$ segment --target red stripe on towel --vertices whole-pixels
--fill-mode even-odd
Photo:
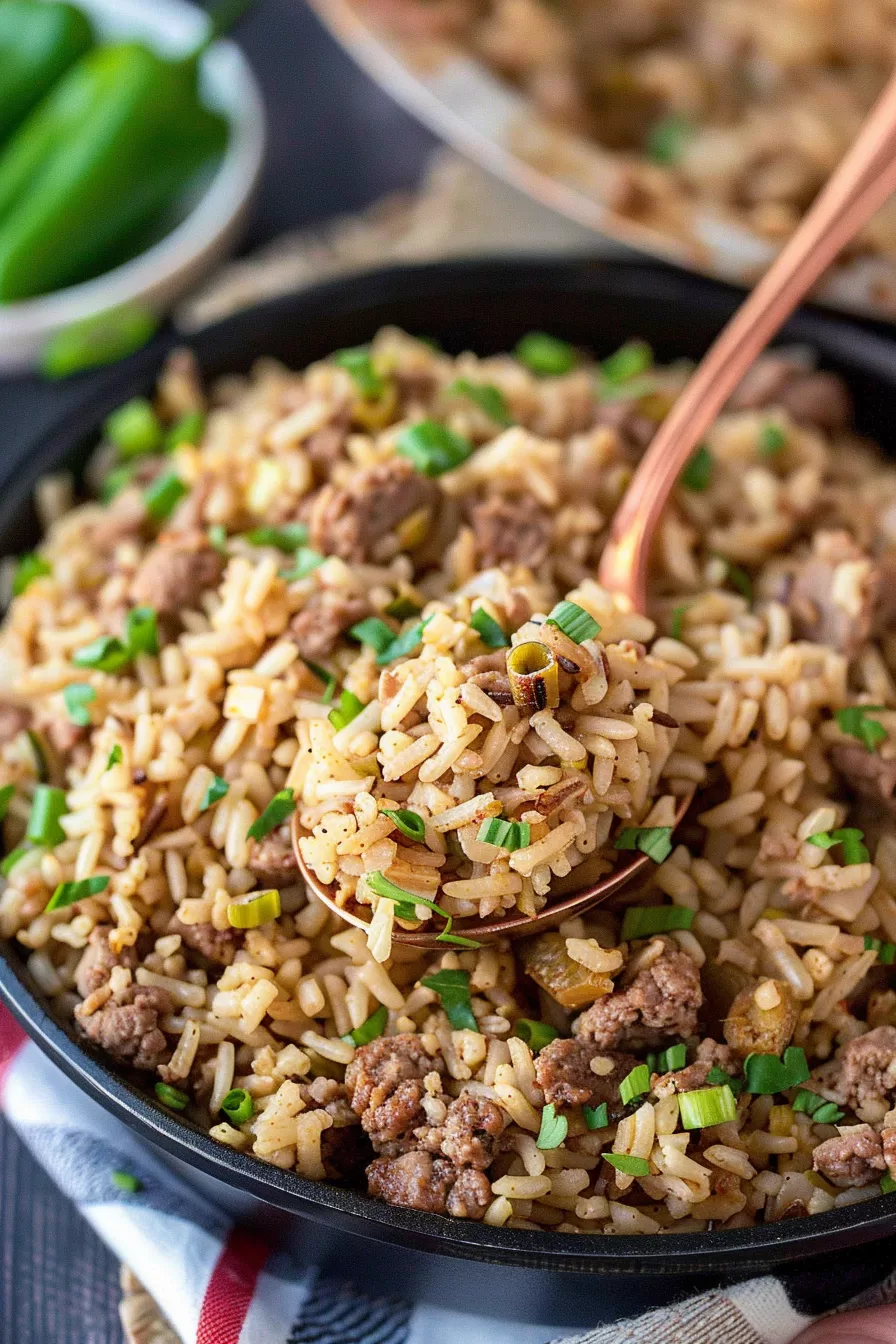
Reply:
[[[254,1294],[258,1278],[268,1255],[268,1247],[245,1232],[236,1229],[231,1234],[215,1266],[207,1287],[201,1310],[195,1344],[237,1344]]]
[[[6,1008],[0,1005],[0,1101],[2,1101],[2,1094],[5,1077],[14,1059],[27,1040],[26,1034]]]

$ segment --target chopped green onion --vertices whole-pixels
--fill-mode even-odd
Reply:
[[[418,614],[421,609],[420,603],[403,594],[393,599],[384,609],[386,614],[396,619],[403,620]]]
[[[564,1142],[568,1133],[568,1119],[563,1114],[557,1114],[554,1103],[548,1103],[542,1110],[540,1127],[536,1142],[538,1148],[544,1150],[551,1150],[560,1147]]]
[[[18,596],[25,592],[34,579],[52,575],[52,568],[49,562],[37,553],[31,553],[20,556],[12,580],[12,592],[14,596]]]
[[[396,916],[409,921],[418,921],[415,906],[423,906],[447,920],[445,933],[449,933],[453,923],[453,917],[439,905],[397,886],[393,883],[381,872],[372,872],[365,875],[365,880],[369,888],[379,896],[396,902]]]
[[[527,847],[531,842],[531,828],[530,823],[504,820],[499,818],[491,818],[482,822],[477,837],[477,841],[498,846],[510,852]]]
[[[657,383],[655,378],[646,376],[634,378],[622,383],[614,384],[599,382],[597,391],[603,404],[624,401],[630,402],[654,395],[657,391]]]
[[[891,1174],[888,1173],[880,1178],[880,1189],[883,1194],[893,1193],[896,1189],[896,1181]]]
[[[130,652],[120,639],[112,636],[101,636],[71,654],[74,666],[85,667],[109,673],[117,671],[130,660]]]
[[[585,1105],[583,1108],[583,1113],[587,1129],[591,1131],[604,1128],[608,1125],[608,1104],[604,1102],[595,1107]]]
[[[132,658],[141,652],[153,655],[158,654],[159,647],[156,611],[151,607],[146,606],[133,608],[126,617],[124,633],[124,642]]]
[[[52,847],[63,842],[66,836],[59,823],[61,817],[67,814],[66,794],[63,789],[39,783],[35,789],[25,837],[33,844]]]
[[[110,880],[108,876],[95,876],[81,880],[59,883],[45,908],[45,913],[65,908],[79,901],[101,893],[107,888]]]
[[[167,520],[182,497],[188,493],[188,487],[176,473],[168,472],[157,477],[146,489],[143,496],[145,508],[150,518],[158,522]]]
[[[733,1121],[736,1117],[737,1107],[734,1095],[727,1085],[685,1091],[678,1095],[680,1117],[683,1128],[687,1130],[699,1129]]]
[[[630,1155],[605,1152],[601,1157],[618,1171],[624,1174],[641,1177],[649,1175],[650,1171],[649,1162],[643,1158]]]
[[[362,644],[372,648],[379,658],[386,650],[390,648],[395,638],[395,634],[382,619],[375,617],[368,617],[350,628],[349,634]]]
[[[485,611],[484,607],[478,607],[472,613],[470,619],[470,625],[477,633],[484,644],[488,647],[494,649],[509,647],[510,641],[499,623]]]
[[[112,1172],[112,1182],[118,1189],[131,1194],[139,1193],[143,1188],[142,1183],[139,1179],[130,1173],[120,1170],[116,1170]]]
[[[650,1083],[650,1077],[648,1068],[646,1064],[639,1064],[632,1069],[621,1082],[619,1086],[619,1092],[621,1100],[626,1105],[649,1091]]]
[[[680,641],[683,637],[683,626],[684,618],[691,604],[685,603],[679,605],[674,608],[671,614],[670,625],[670,634],[672,638]]]
[[[225,527],[220,524],[213,524],[208,528],[207,533],[209,542],[213,549],[222,555],[226,554],[228,535]]]
[[[439,997],[443,1009],[448,1017],[452,1029],[478,1031],[479,1027],[472,1010],[469,983],[469,975],[468,971],[442,968],[433,975],[420,980],[421,985],[434,991]]]
[[[5,818],[9,804],[15,792],[15,785],[11,784],[0,788],[0,822]]]
[[[45,783],[49,777],[49,769],[46,751],[41,737],[31,729],[25,729],[26,733],[34,758],[37,777],[41,783]]]
[[[864,832],[857,828],[841,828],[833,832],[819,832],[807,838],[809,843],[820,848],[829,849],[838,844],[842,846],[843,860],[845,866],[861,863],[868,862],[870,858],[869,852],[863,842]]]
[[[279,889],[271,889],[249,893],[232,900],[227,906],[227,918],[231,927],[237,929],[254,929],[278,919],[281,913],[281,905]]]
[[[146,398],[137,397],[127,402],[107,417],[103,427],[105,436],[117,447],[122,458],[127,459],[155,452],[162,447],[163,439],[163,430],[151,404]]]
[[[814,1123],[831,1124],[837,1124],[844,1118],[845,1112],[841,1110],[833,1102],[830,1102],[818,1108],[813,1117]]]
[[[87,706],[96,699],[96,692],[92,685],[73,683],[66,686],[62,692],[63,699],[68,716],[71,722],[82,727],[88,726],[91,722],[90,713]]]
[[[713,470],[714,462],[712,453],[705,444],[701,444],[692,456],[680,477],[680,483],[687,489],[693,492],[704,492],[709,486]]]
[[[459,467],[474,453],[474,445],[463,436],[432,420],[424,420],[406,428],[397,436],[396,447],[397,452],[412,462],[416,471],[428,477],[436,477]]]
[[[672,166],[680,160],[687,144],[695,129],[689,120],[679,113],[670,113],[653,124],[647,131],[644,146],[647,157],[657,164],[665,166]]]
[[[687,1055],[687,1046],[683,1043],[677,1043],[660,1053],[658,1063],[659,1068],[664,1072],[671,1072],[685,1068]]]
[[[108,770],[123,761],[123,752],[120,744],[114,744],[110,752],[105,769]]]
[[[157,1082],[154,1089],[156,1097],[168,1108],[177,1111],[183,1111],[189,1103],[189,1098],[187,1094],[163,1082]]]
[[[40,361],[41,372],[49,379],[60,379],[83,370],[113,363],[138,350],[148,342],[158,327],[159,317],[147,309],[136,305],[124,305],[117,308],[93,315],[62,328],[49,339],[41,352]]]
[[[388,1019],[388,1011],[385,1005],[380,1005],[361,1025],[348,1033],[343,1039],[358,1047],[369,1043],[382,1035],[386,1027]]]
[[[884,942],[869,935],[864,935],[864,949],[876,951],[879,964],[892,965],[896,959],[896,943],[890,942]]]
[[[782,427],[770,422],[764,425],[760,431],[758,449],[760,454],[765,457],[774,457],[786,446],[787,437]]]
[[[179,447],[185,444],[196,446],[200,443],[205,427],[205,416],[203,412],[197,410],[186,413],[177,420],[166,433],[164,445],[166,453],[173,452]]]
[[[520,1018],[516,1023],[514,1035],[529,1045],[533,1053],[537,1053],[552,1041],[558,1037],[559,1033],[556,1029],[544,1022],[532,1019]]]
[[[327,704],[332,701],[338,684],[336,677],[325,668],[307,659],[302,660],[315,677],[324,684],[324,691],[322,697],[322,703]]]
[[[789,1046],[785,1051],[782,1060],[775,1055],[754,1053],[747,1056],[744,1062],[745,1091],[752,1094],[772,1095],[786,1090],[808,1080],[810,1073],[802,1047]]]
[[[635,827],[623,829],[614,841],[614,849],[619,850],[637,850],[649,856],[655,863],[660,864],[671,854],[673,847],[671,839],[672,827]]]
[[[255,1115],[255,1106],[251,1096],[244,1088],[235,1088],[228,1092],[221,1102],[220,1109],[228,1118],[232,1125],[238,1127],[248,1122]]]
[[[375,401],[381,397],[386,390],[387,384],[383,377],[377,373],[373,365],[369,348],[364,346],[339,350],[332,355],[333,362],[346,371],[365,400]]]
[[[280,577],[287,582],[293,582],[306,578],[316,569],[323,565],[327,557],[311,548],[302,546],[296,550],[293,567],[280,570]]]
[[[577,355],[573,346],[562,340],[543,332],[535,331],[527,334],[518,343],[514,352],[517,360],[538,377],[560,376],[571,371],[577,363]]]
[[[854,705],[835,711],[835,718],[841,730],[859,740],[869,752],[875,750],[888,736],[887,729],[877,720],[869,717],[870,713],[883,711],[886,707],[878,705]]]
[[[206,789],[199,806],[199,812],[203,813],[223,798],[229,790],[228,782],[214,774]]]
[[[577,604],[567,601],[560,601],[552,610],[546,619],[545,624],[554,625],[578,645],[600,633],[601,626],[590,614]]]
[[[425,620],[417,623],[392,641],[391,645],[377,657],[377,664],[382,665],[392,662],[401,657],[408,656],[422,643],[424,629],[432,618],[431,616]]]
[[[292,553],[308,541],[308,528],[304,524],[298,523],[286,524],[281,527],[270,527],[266,526],[253,529],[244,534],[246,539],[251,545],[271,547],[278,549],[287,554]]]
[[[436,941],[458,946],[465,949],[480,949],[483,945],[480,941],[461,936],[445,930],[436,936]]]
[[[135,473],[135,466],[128,464],[116,466],[104,477],[99,490],[99,495],[101,502],[108,505],[133,478]]]
[[[426,823],[423,818],[416,812],[406,809],[383,809],[383,814],[389,817],[394,823],[401,834],[413,841],[423,843],[425,836]]]
[[[845,1113],[837,1108],[836,1103],[830,1102],[812,1090],[800,1089],[793,1100],[792,1107],[794,1111],[808,1114],[815,1123],[828,1123],[835,1124],[842,1120]]]
[[[285,821],[295,810],[296,804],[292,788],[286,788],[276,793],[261,814],[249,828],[247,834],[249,838],[260,840]]]
[[[447,389],[447,395],[462,395],[474,404],[496,423],[505,426],[513,424],[504,394],[498,387],[488,384],[477,384],[465,378],[461,378],[454,381]]]
[[[27,854],[31,852],[30,846],[24,845],[16,848],[9,853],[0,863],[0,874],[4,877],[8,878],[19,861]]]
[[[707,1082],[714,1085],[728,1086],[736,1097],[743,1089],[743,1081],[733,1078],[724,1070],[715,1064],[709,1071],[707,1078]]]
[[[670,905],[653,907],[628,907],[624,912],[621,934],[622,941],[628,941],[652,936],[656,934],[691,928],[696,912],[684,907]]]
[[[358,716],[365,707],[362,701],[351,691],[343,689],[340,694],[338,706],[329,711],[328,719],[332,726],[338,731],[342,730]]]
[[[649,370],[653,366],[654,356],[651,347],[644,340],[632,340],[627,342],[611,355],[601,362],[600,371],[604,382],[611,385],[623,384]]]
[[[726,580],[749,602],[753,600],[753,585],[751,577],[745,569],[726,560]]]

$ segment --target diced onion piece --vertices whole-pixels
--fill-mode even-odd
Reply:
[[[511,648],[508,652],[506,662],[513,697],[517,708],[529,714],[548,708],[556,708],[559,703],[559,669],[553,653],[547,645],[537,641],[527,641]]]

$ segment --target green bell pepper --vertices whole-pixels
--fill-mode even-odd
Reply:
[[[82,12],[70,4],[37,0],[4,0],[0,5],[0,143],[8,137],[70,67],[93,46],[94,36],[90,21]]]

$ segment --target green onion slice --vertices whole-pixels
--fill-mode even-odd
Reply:
[[[449,932],[447,929],[436,936],[436,941],[453,945],[466,949],[479,949],[484,945],[479,941]]]
[[[664,862],[672,852],[673,847],[671,839],[672,827],[635,827],[623,829],[615,839],[614,846],[616,850],[637,850],[647,855],[657,864]]]
[[[602,361],[600,368],[603,383],[615,386],[622,384],[645,373],[652,367],[654,360],[652,348],[644,340],[632,340],[627,342],[611,355]]]
[[[743,568],[726,560],[726,580],[749,602],[753,600],[753,582],[748,572]]]
[[[474,453],[474,445],[465,437],[432,420],[424,420],[402,430],[396,439],[396,451],[411,462],[417,472],[428,477],[437,477],[461,466]]]
[[[768,422],[760,429],[758,448],[760,455],[767,458],[776,456],[786,445],[787,437],[783,429],[774,423]]]
[[[656,934],[691,928],[696,914],[693,910],[672,905],[652,907],[628,907],[624,912],[621,936],[623,941],[649,937]]]
[[[285,821],[295,811],[296,803],[292,788],[287,788],[276,793],[262,813],[249,828],[247,834],[249,838],[260,840]]]
[[[350,1032],[343,1039],[357,1046],[362,1046],[381,1036],[385,1030],[388,1019],[388,1011],[385,1005],[380,1005],[361,1025]]]
[[[228,782],[215,774],[207,787],[200,803],[199,812],[202,813],[206,811],[225,796],[229,789]]]
[[[96,692],[93,687],[87,684],[72,683],[66,686],[61,693],[70,722],[85,728],[91,721],[90,713],[87,706],[96,699]]]
[[[124,642],[132,658],[140,653],[155,655],[159,653],[159,646],[156,611],[152,607],[145,606],[133,608],[129,611],[125,621]]]
[[[400,833],[410,840],[422,843],[425,838],[426,823],[418,813],[407,809],[383,809],[383,814],[387,816],[393,821]]]
[[[672,638],[680,641],[683,637],[683,624],[685,615],[691,604],[686,603],[676,606],[671,613],[670,626],[670,634]]]
[[[150,518],[158,522],[166,521],[173,512],[180,499],[188,493],[188,487],[176,473],[168,472],[157,477],[146,489],[143,496],[145,508]]]
[[[86,369],[114,363],[141,348],[151,339],[159,324],[159,317],[142,306],[126,304],[91,316],[62,328],[51,337],[43,348],[40,358],[41,371],[47,378],[60,379]]]
[[[877,720],[869,716],[875,712],[882,712],[886,707],[878,705],[854,705],[835,711],[835,718],[841,730],[859,740],[868,751],[874,751],[888,736],[887,729]]]
[[[556,1149],[564,1143],[568,1133],[568,1120],[566,1116],[557,1113],[553,1103],[548,1103],[542,1110],[540,1127],[536,1145],[539,1149],[546,1150]]]
[[[255,1108],[253,1100],[249,1093],[243,1088],[235,1088],[228,1092],[222,1100],[220,1109],[228,1118],[233,1125],[238,1127],[248,1122],[255,1115]]]
[[[143,1188],[142,1183],[137,1177],[128,1172],[121,1170],[114,1170],[111,1177],[112,1182],[117,1188],[125,1192],[133,1194],[139,1193]]]
[[[621,1173],[638,1177],[647,1176],[650,1172],[649,1161],[640,1157],[624,1154],[606,1152],[602,1154],[603,1159]]]
[[[209,542],[213,549],[222,555],[226,554],[228,535],[225,527],[220,524],[213,524],[207,530],[207,534]]]
[[[0,864],[0,874],[4,877],[8,878],[19,861],[27,854],[31,852],[30,846],[24,845],[16,848],[6,855]]]
[[[26,729],[26,734],[35,762],[35,768],[38,780],[43,784],[49,779],[49,768],[45,746],[40,735],[31,729]]]
[[[739,1079],[733,1078],[724,1070],[715,1064],[710,1070],[707,1076],[707,1082],[714,1085],[728,1086],[735,1097],[743,1090],[743,1082]]]
[[[692,456],[680,477],[680,483],[687,489],[693,492],[704,492],[709,486],[713,470],[714,460],[712,453],[705,444],[701,444]]]
[[[115,744],[110,751],[106,766],[106,771],[123,761],[123,752],[120,744]]]
[[[472,1010],[469,983],[469,975],[468,971],[442,968],[433,975],[420,980],[423,986],[433,990],[439,997],[443,1009],[448,1017],[452,1029],[478,1031],[479,1027]]]
[[[869,851],[863,842],[865,833],[859,828],[841,828],[832,832],[819,832],[807,838],[809,843],[820,848],[829,849],[838,844],[842,846],[843,862],[846,866],[870,861]]]
[[[187,1094],[163,1082],[157,1082],[154,1087],[155,1095],[163,1105],[173,1110],[183,1111],[189,1103],[189,1098]]]
[[[381,618],[371,617],[360,622],[351,628],[349,633],[361,643],[373,649],[376,655],[376,661],[379,666],[384,666],[401,657],[410,655],[421,644],[424,629],[429,619],[417,623],[403,634],[396,636]]]
[[[338,706],[334,707],[328,714],[328,719],[332,726],[338,731],[342,730],[358,716],[365,707],[361,700],[349,690],[343,689],[340,694]]]
[[[595,1107],[585,1105],[583,1108],[583,1113],[587,1129],[591,1131],[598,1129],[605,1128],[609,1124],[608,1115],[608,1107],[606,1101]]]
[[[227,916],[230,926],[237,929],[254,929],[278,919],[281,913],[280,892],[276,889],[267,889],[262,891],[249,893],[233,900],[227,905]]]
[[[101,636],[72,653],[72,661],[75,666],[89,668],[109,673],[113,673],[125,665],[130,659],[130,652],[119,638],[111,636]]]
[[[683,1043],[678,1043],[661,1052],[658,1057],[658,1068],[664,1072],[672,1072],[685,1068],[687,1056],[687,1046]]]
[[[12,581],[12,592],[14,596],[18,596],[25,592],[31,582],[40,577],[52,575],[52,568],[49,562],[37,553],[30,553],[21,556],[18,560]]]
[[[620,1097],[624,1104],[628,1104],[649,1091],[650,1083],[650,1077],[648,1068],[646,1064],[639,1064],[632,1069],[619,1085],[619,1091]]]
[[[688,141],[694,133],[694,127],[688,119],[679,113],[670,113],[656,122],[648,129],[644,146],[646,154],[654,163],[671,167],[681,159]]]
[[[879,964],[892,965],[896,960],[896,943],[890,942],[884,942],[869,935],[864,935],[864,949],[876,951]]]
[[[497,424],[507,426],[513,424],[504,394],[498,387],[490,384],[477,384],[465,378],[458,378],[446,390],[448,395],[458,395],[464,397],[475,405]]]
[[[433,617],[429,617],[424,620],[416,623],[405,632],[394,638],[392,642],[377,658],[378,665],[383,665],[393,662],[399,658],[411,655],[419,646],[422,642],[424,629]]]
[[[327,557],[309,547],[301,546],[296,550],[293,567],[280,570],[280,577],[287,582],[297,581],[307,577],[324,563]]]
[[[325,688],[322,697],[322,702],[326,704],[332,701],[338,684],[336,677],[325,668],[307,659],[302,659],[305,665],[319,681],[323,683]]]
[[[184,444],[198,446],[204,433],[206,417],[203,412],[197,410],[185,413],[170,428],[165,435],[164,448],[167,453],[171,453]]]
[[[810,1075],[804,1051],[799,1047],[791,1046],[786,1049],[782,1058],[773,1055],[755,1053],[748,1055],[744,1062],[745,1091],[752,1094],[771,1095],[784,1091],[808,1080]]]
[[[577,355],[573,346],[566,342],[544,332],[537,331],[526,334],[518,343],[514,352],[517,360],[538,377],[560,376],[569,372],[577,365]]]
[[[45,913],[65,908],[79,901],[101,893],[108,887],[110,880],[108,876],[95,876],[80,880],[60,883],[57,887],[45,908]]]
[[[470,616],[470,625],[477,633],[484,644],[489,648],[496,649],[510,646],[510,641],[499,623],[482,607],[477,607]]]
[[[15,792],[15,785],[11,784],[0,788],[0,822],[5,818],[9,804]]]
[[[537,1053],[552,1041],[558,1037],[559,1032],[547,1023],[538,1020],[519,1018],[515,1026],[514,1035],[524,1041],[531,1049],[533,1054]]]
[[[491,818],[482,822],[477,837],[478,841],[498,846],[510,852],[527,847],[531,842],[531,828],[530,823],[504,820],[499,818]]]
[[[114,468],[104,477],[99,489],[99,496],[102,503],[108,505],[134,477],[135,467],[129,463]]]
[[[737,1107],[734,1095],[727,1085],[705,1088],[680,1093],[678,1097],[680,1115],[683,1128],[687,1130],[699,1129],[733,1121],[736,1117]]]
[[[368,346],[341,349],[332,355],[333,362],[346,371],[350,376],[357,389],[365,400],[376,401],[385,393],[387,386],[385,379],[375,370]]]
[[[893,1193],[896,1189],[896,1181],[891,1174],[887,1173],[880,1178],[880,1189],[883,1194]]]
[[[545,623],[557,627],[578,645],[600,633],[601,626],[590,614],[577,604],[567,601],[561,601],[555,606],[546,619]]]
[[[405,594],[398,594],[384,609],[386,614],[401,621],[420,613],[421,604]]]
[[[63,789],[39,783],[35,789],[25,837],[33,844],[50,847],[60,844],[66,839],[65,833],[59,823],[61,818],[67,813],[66,795]]]
[[[154,452],[161,448],[163,443],[163,429],[151,404],[146,398],[138,397],[129,401],[108,416],[103,426],[105,437],[114,443],[123,459],[129,459]]]

